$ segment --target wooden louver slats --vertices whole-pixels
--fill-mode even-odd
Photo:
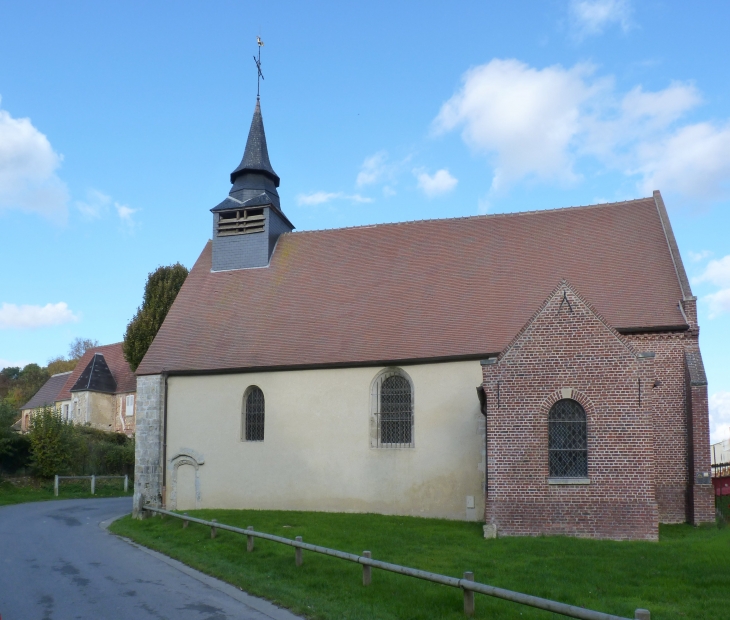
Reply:
[[[217,231],[218,236],[227,236],[263,232],[265,227],[265,216],[262,208],[244,209],[221,213],[219,214]]]

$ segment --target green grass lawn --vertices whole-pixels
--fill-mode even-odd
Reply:
[[[134,487],[130,478],[128,494],[123,493],[123,480],[108,480],[102,479],[96,481],[96,493],[92,497],[90,489],[90,480],[59,480],[59,497],[54,496],[54,480],[42,480],[28,477],[0,479],[0,506],[27,502],[60,499],[73,499],[97,497],[106,497],[131,496]]]
[[[258,530],[290,538],[300,535],[304,541],[358,554],[369,549],[376,559],[457,577],[471,569],[476,581],[631,618],[638,607],[649,608],[654,620],[675,618],[710,619],[730,616],[730,527],[661,526],[659,543],[598,541],[559,537],[483,538],[481,524],[429,519],[372,515],[269,511],[201,510],[189,514],[240,527],[252,525]],[[141,522],[127,517],[112,524],[111,531],[180,560],[200,570],[310,618],[333,619],[463,619],[461,590],[373,569],[372,586],[362,587],[362,566],[304,551],[304,565],[296,569],[292,547],[257,539],[254,553],[246,553],[246,537],[219,530],[216,540],[210,540],[210,528],[194,524],[183,530],[180,519],[155,517]],[[558,618],[553,614],[476,594],[477,618]]]

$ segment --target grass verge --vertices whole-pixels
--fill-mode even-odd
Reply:
[[[59,480],[59,497],[54,496],[54,480],[45,480],[28,477],[21,478],[14,478],[0,479],[0,506],[28,502],[61,499],[73,499],[99,497],[108,497],[131,496],[133,488],[132,482],[130,479],[128,494],[123,493],[123,480],[110,480],[102,479],[96,481],[96,494],[91,496],[90,487],[90,480]]]
[[[258,530],[291,538],[302,536],[304,541],[355,553],[370,549],[374,558],[457,577],[467,570],[473,570],[477,581],[630,618],[638,607],[650,608],[653,620],[673,618],[720,618],[730,607],[730,528],[694,527],[687,525],[662,526],[659,543],[599,541],[558,537],[483,539],[480,524],[394,516],[272,511],[200,510],[189,514],[241,527],[252,525]],[[304,551],[304,566],[295,568],[293,548],[257,539],[254,553],[246,553],[246,537],[219,530],[216,540],[210,540],[210,529],[193,523],[185,530],[178,519],[156,517],[141,522],[127,517],[112,524],[111,531],[162,552],[200,570],[312,619],[463,619],[462,591],[374,569],[372,586],[362,587],[360,565]],[[538,619],[564,617],[476,594],[477,618]]]

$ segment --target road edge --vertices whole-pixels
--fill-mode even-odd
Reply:
[[[108,529],[113,522],[131,513],[125,513],[99,522],[99,527],[108,534],[165,563],[170,566],[208,586],[223,593],[274,620],[303,620],[303,616],[298,616],[286,609],[278,606],[264,599],[251,595],[232,585],[195,569],[158,551],[145,547],[126,537],[115,534]]]

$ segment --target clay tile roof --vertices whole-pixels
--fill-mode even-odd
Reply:
[[[63,388],[57,397],[55,401],[68,400],[72,399],[71,390],[75,386],[82,374],[90,365],[96,353],[102,354],[105,362],[116,384],[116,393],[136,392],[136,377],[123,356],[121,342],[113,344],[88,349],[80,359],[76,367],[68,377]]]
[[[687,328],[677,302],[683,298],[677,271],[678,251],[673,258],[659,206],[654,197],[626,202],[534,212],[403,223],[285,234],[280,237],[269,267],[211,273],[211,242],[205,247],[136,373],[183,372],[367,364],[478,357],[500,352],[563,278],[571,282],[616,329]]]
[[[23,409],[34,409],[38,407],[42,407],[48,405],[53,405],[56,400],[59,393],[66,383],[72,371],[52,375],[33,397],[27,403],[20,408]]]

